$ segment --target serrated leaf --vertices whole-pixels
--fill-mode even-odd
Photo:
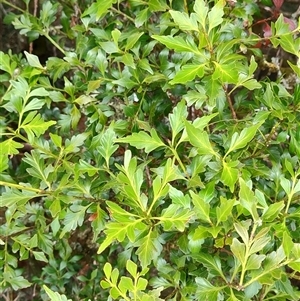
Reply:
[[[176,25],[178,25],[181,30],[194,31],[199,31],[197,21],[195,17],[196,15],[192,13],[189,17],[188,13],[171,10],[169,11]]]
[[[109,9],[111,8],[112,4],[116,2],[117,1],[112,0],[108,0],[104,1],[102,0],[98,0],[95,2],[91,4],[93,5],[88,6],[88,7],[83,13],[81,17],[84,17],[88,15],[93,16],[93,14],[96,18],[96,22],[97,21],[106,14]]]
[[[25,146],[21,143],[17,142],[13,140],[13,137],[2,142],[0,142],[0,149],[2,154],[7,156],[12,155],[20,154],[19,153],[19,148],[23,148]]]
[[[199,22],[204,30],[206,29],[206,21],[209,9],[208,8],[207,4],[202,0],[196,0],[194,6],[194,10],[197,15],[198,19]]]
[[[210,205],[207,203],[200,197],[192,191],[190,191],[191,197],[192,197],[192,201],[195,207],[195,210],[194,208],[197,217],[202,220],[206,222],[211,223],[210,216],[209,217],[210,209]]]
[[[239,182],[240,188],[239,194],[240,202],[243,208],[245,208],[252,216],[255,221],[259,220],[259,216],[258,215],[256,206],[257,202],[257,200],[254,194],[250,188],[246,185],[245,181],[241,178],[239,178]]]
[[[189,220],[195,214],[189,209],[182,209],[181,205],[171,204],[167,209],[163,210],[162,215],[158,218],[163,227],[165,231],[170,231],[177,230],[181,232],[183,232],[185,229]]]
[[[71,207],[71,209],[67,211],[67,212],[64,219],[64,226],[60,235],[60,239],[64,237],[65,234],[70,232],[83,224],[86,211],[90,205],[90,204],[86,206],[77,206],[74,208]]]
[[[193,258],[206,267],[212,275],[219,276],[220,276],[225,280],[226,278],[223,273],[220,258],[216,255],[217,256],[212,256],[208,254],[202,253],[198,253],[200,254],[193,254],[192,257]]]
[[[80,148],[78,147],[82,146],[89,135],[90,134],[86,132],[77,135],[73,135],[71,139],[72,140],[66,139],[65,143],[65,147],[64,152],[66,154],[71,153],[75,153],[80,151]]]
[[[198,154],[206,155],[208,154],[217,155],[212,146],[209,140],[209,136],[208,136],[207,132],[199,130],[193,125],[186,121],[185,124],[186,129],[190,143],[194,146],[197,147]]]
[[[239,163],[235,161],[227,163],[228,162],[223,161],[223,168],[221,176],[221,180],[225,185],[229,187],[231,192],[233,193],[235,184],[237,182],[239,173],[238,169],[236,167],[238,164]]]
[[[46,121],[42,118],[40,114],[36,114],[36,113],[37,112],[34,111],[30,112],[22,123],[20,127],[20,128],[24,129],[30,141],[35,137],[39,137],[44,134],[49,127],[57,123],[55,122],[57,121]]]
[[[188,65],[184,65],[181,70],[177,72],[175,76],[170,82],[171,85],[176,84],[184,84],[190,81],[193,81],[197,75],[199,78],[203,77],[205,64],[200,64],[196,65],[192,64],[186,64]]]
[[[240,223],[234,223],[234,227],[237,232],[242,239],[245,245],[248,245],[249,243],[249,236],[248,231],[246,227]]]
[[[222,64],[215,62],[214,62],[216,67],[214,72],[212,75],[212,79],[215,80],[221,80],[222,83],[235,84],[239,83],[238,82],[238,78],[239,76],[236,64],[234,63],[226,64]]]
[[[12,206],[17,205],[20,207],[24,205],[30,200],[38,196],[37,195],[35,192],[27,191],[25,190],[21,192],[18,190],[9,190],[7,191],[2,193],[0,205],[0,207],[6,207],[8,208]]]
[[[249,270],[253,270],[258,269],[260,268],[263,261],[266,257],[265,255],[252,254],[248,259],[247,261],[246,268],[244,269]]]
[[[99,148],[98,146],[97,149],[101,155],[102,155],[106,162],[107,166],[109,166],[109,161],[113,153],[117,150],[119,146],[115,144],[114,143],[116,139],[116,135],[112,128],[107,128],[101,135]]]
[[[257,83],[259,82],[255,79],[250,79],[242,83],[242,87],[243,86],[249,90],[260,89],[262,87],[260,83]]]
[[[225,199],[225,198],[221,196],[220,198],[221,204],[216,209],[217,221],[217,225],[221,222],[227,221],[229,217],[230,218],[232,214],[233,205],[234,207],[236,200],[234,199]]]
[[[157,231],[153,230],[154,231],[149,231],[149,233],[138,241],[137,244],[139,246],[136,252],[143,268],[147,267],[151,262],[153,259],[157,259],[160,255],[163,249],[163,247],[160,241],[159,235],[158,235]]]
[[[153,35],[152,38],[153,38],[166,46],[167,48],[172,49],[179,52],[192,52],[199,55],[200,54],[196,44],[189,41],[184,40],[182,37],[178,36],[174,37],[170,36],[163,36]]]
[[[133,146],[139,149],[143,149],[144,148],[146,153],[149,153],[154,150],[160,147],[165,147],[165,145],[161,140],[154,129],[151,129],[150,134],[150,135],[145,132],[140,131],[139,133],[133,133],[132,135],[122,138],[117,139],[116,142],[123,143],[128,143]]]
[[[215,301],[220,300],[220,294],[224,287],[220,286],[215,286],[211,284],[208,280],[200,277],[196,277],[195,280],[197,285],[197,289],[196,294],[197,300],[204,300]]]
[[[223,0],[219,0],[213,7],[208,14],[209,28],[208,33],[214,28],[221,24],[223,21],[224,10],[223,9],[225,5],[225,1]]]
[[[263,121],[249,127],[245,127],[240,134],[235,133],[232,137],[230,145],[228,150],[226,154],[226,156],[231,152],[238,149],[244,148],[254,137],[257,131],[261,125],[262,125]]]

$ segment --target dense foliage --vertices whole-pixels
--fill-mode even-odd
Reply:
[[[300,155],[300,53],[299,22],[280,13],[283,1],[269,3],[250,0],[224,1],[151,0],[43,1],[1,2],[7,13],[4,22],[12,26],[31,43],[24,53],[0,51],[0,193],[0,294],[4,300],[116,300],[300,300],[297,284],[300,270],[300,205],[299,159]],[[43,52],[38,52],[38,41],[43,45]]]

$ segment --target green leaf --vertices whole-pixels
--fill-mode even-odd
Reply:
[[[42,252],[32,251],[33,254],[35,259],[39,261],[46,262],[47,264],[48,260],[45,255],[44,252]]]
[[[65,143],[65,147],[64,152],[66,154],[71,153],[75,153],[80,151],[80,148],[78,147],[82,146],[89,135],[89,133],[87,132],[76,135],[72,135],[72,136],[71,140],[67,139],[66,139]]]
[[[152,260],[157,259],[160,255],[163,249],[159,235],[156,230],[152,230],[145,236],[135,243],[139,246],[136,252],[141,263],[142,268],[149,266]]]
[[[119,146],[114,144],[114,143],[116,139],[116,135],[112,128],[107,128],[100,136],[100,144],[98,148],[97,146],[97,150],[105,159],[107,166],[109,166],[109,161],[113,153],[117,150]]]
[[[139,149],[145,149],[145,152],[148,153],[160,147],[164,147],[166,146],[161,140],[157,134],[156,130],[151,128],[150,135],[145,132],[141,131],[137,133],[133,133],[132,135],[122,138],[117,139],[116,142],[121,143],[128,143],[133,146]]]
[[[171,10],[169,11],[174,21],[179,27],[181,30],[194,31],[199,31],[198,26],[196,18],[195,19],[196,15],[192,13],[191,16],[188,16],[188,14],[184,12],[174,11],[175,10]]]
[[[192,191],[190,191],[191,197],[192,197],[192,201],[195,207],[194,208],[195,212],[197,217],[202,220],[211,224],[212,223],[210,219],[209,212],[210,214],[210,205],[207,203],[200,197]]]
[[[186,121],[185,124],[186,129],[190,143],[194,146],[197,147],[198,154],[207,155],[207,154],[211,154],[217,156],[219,155],[214,151],[214,150],[209,140],[209,136],[208,136],[207,132],[199,130],[192,124]]]
[[[104,273],[106,278],[109,279],[110,279],[112,270],[112,265],[108,262],[106,262],[103,268]]]
[[[212,79],[215,80],[221,80],[222,83],[233,84],[237,84],[238,82],[238,69],[236,65],[236,63],[224,64],[220,64],[214,61],[215,67],[216,65],[215,70],[212,76]]]
[[[195,43],[190,41],[191,40],[184,40],[182,37],[178,36],[174,37],[170,36],[161,36],[153,35],[152,38],[159,41],[160,43],[164,44],[167,48],[172,49],[179,52],[192,52],[196,54],[201,55]]]
[[[129,272],[131,276],[135,278],[137,275],[137,266],[133,261],[129,260],[127,260],[126,264],[126,268],[128,272]]]
[[[8,191],[2,193],[0,205],[0,207],[5,207],[9,208],[16,205],[20,207],[24,205],[30,200],[38,196],[37,195],[35,192],[33,192],[24,190],[21,192],[18,190],[6,190]]]
[[[202,0],[196,0],[194,6],[194,10],[197,15],[198,19],[199,22],[204,30],[206,29],[206,21],[208,14],[209,9],[208,8],[207,4]]]
[[[10,138],[2,142],[0,142],[0,145],[1,153],[6,156],[19,154],[19,150],[18,149],[22,148],[25,146],[21,143],[17,142],[12,139],[14,138]]]
[[[34,137],[39,137],[44,134],[49,127],[57,123],[55,122],[57,121],[46,121],[42,118],[40,114],[35,114],[38,112],[34,111],[31,111],[33,112],[30,112],[22,123],[20,127],[20,128],[24,129],[26,133],[28,136],[29,141],[32,141]]]
[[[225,156],[226,156],[231,152],[235,150],[240,149],[246,147],[249,142],[253,139],[257,131],[264,121],[262,121],[250,127],[245,127],[240,134],[236,133],[233,134],[231,140],[229,148]]]
[[[172,144],[174,144],[175,138],[179,132],[183,130],[184,128],[184,121],[188,115],[186,106],[184,101],[182,101],[177,104],[177,106],[173,109],[173,113],[169,114],[169,119],[172,130]]]
[[[138,29],[140,27],[148,21],[149,15],[149,8],[146,8],[142,10],[137,13],[135,19],[134,18],[135,25]]]
[[[223,9],[225,5],[225,0],[219,0],[213,7],[208,14],[209,28],[208,33],[214,28],[221,24],[223,21],[224,10]]]
[[[35,68],[44,69],[44,68],[41,64],[39,60],[39,57],[33,54],[31,54],[26,51],[24,51],[25,55],[30,66]]]
[[[64,219],[64,226],[60,235],[60,239],[64,237],[65,234],[70,232],[83,224],[86,211],[91,204],[90,204],[86,206],[76,205],[71,206],[70,210],[68,210]]]
[[[240,188],[239,194],[240,202],[243,208],[245,208],[252,216],[255,221],[258,221],[259,219],[256,206],[257,202],[257,200],[252,190],[246,185],[245,181],[241,178],[239,178],[239,182]]]
[[[240,263],[242,263],[246,260],[245,256],[246,252],[246,248],[244,243],[239,242],[239,240],[235,238],[234,237],[230,248],[235,257],[239,260]]]
[[[239,170],[235,167],[240,163],[237,161],[227,162],[223,161],[223,168],[221,176],[221,181],[230,188],[230,190],[233,194],[235,183],[237,182],[239,174]]]
[[[280,217],[280,214],[282,210],[285,206],[285,202],[284,201],[280,201],[273,204],[269,205],[265,211],[262,216],[262,220],[265,222],[273,222],[275,219]]]
[[[245,245],[248,245],[249,243],[249,237],[248,230],[245,226],[240,223],[234,223],[234,227],[237,232],[242,239]]]
[[[220,199],[221,205],[216,208],[217,220],[217,225],[221,222],[227,221],[232,215],[232,211],[234,204],[235,206],[236,200],[234,199],[230,199],[228,200],[221,196]]]
[[[31,286],[32,284],[26,279],[22,276],[18,276],[5,271],[2,276],[3,276],[4,280],[5,281],[10,284],[13,289],[13,290],[17,291]],[[54,301],[56,301],[55,299]]]
[[[70,299],[66,299],[68,298],[64,295],[61,295],[57,292],[55,292],[50,289],[45,285],[43,285],[43,288],[46,292],[51,301],[73,301]]]
[[[182,232],[184,231],[186,227],[188,222],[194,214],[190,209],[182,209],[181,205],[171,204],[167,209],[163,210],[162,215],[156,219],[159,219],[165,231],[172,231],[176,230]]]
[[[248,270],[253,270],[261,268],[261,265],[263,261],[266,257],[265,255],[261,255],[253,254],[248,258],[247,263],[245,269]]]
[[[188,82],[189,81],[193,81],[197,75],[199,78],[203,77],[205,64],[200,64],[196,65],[192,64],[187,64],[189,65],[184,65],[180,71],[176,73],[175,77],[170,81],[170,83],[171,85],[176,84],[184,84]]]
[[[133,48],[136,43],[137,43],[140,38],[144,33],[145,32],[141,32],[137,31],[138,32],[131,32],[130,36],[128,37],[126,42],[125,51],[127,51]]]
[[[112,4],[116,2],[115,0],[107,0],[103,2],[103,0],[98,0],[95,2],[91,4],[83,13],[81,17],[86,17],[84,16],[91,15],[91,16],[95,15],[97,21],[104,16],[107,12],[112,6]]]
[[[201,253],[197,254],[193,254],[192,257],[193,258],[206,267],[211,274],[215,276],[219,276],[223,278],[225,280],[226,278],[223,273],[220,259],[217,255],[213,256],[204,253]]]
[[[222,299],[220,296],[222,295],[221,292],[224,288],[225,287],[219,286],[215,286],[211,284],[208,280],[200,277],[196,277],[195,280],[197,285],[197,289],[196,294],[197,300],[203,300],[216,301]]]

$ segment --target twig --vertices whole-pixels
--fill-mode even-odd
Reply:
[[[237,116],[235,111],[233,105],[230,95],[228,92],[226,87],[225,86],[224,84],[223,88],[225,92],[228,103],[231,111],[232,117],[235,121],[237,120]]]

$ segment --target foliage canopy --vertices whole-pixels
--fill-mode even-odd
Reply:
[[[51,54],[42,60],[42,55],[27,51],[22,54],[0,52],[0,114],[0,193],[0,293],[10,301],[17,296],[26,301],[31,294],[33,300],[181,300],[299,300],[300,294],[295,284],[300,268],[299,206],[300,108],[299,62],[300,54],[300,24],[279,14],[266,20],[262,15],[263,3],[252,1],[111,0],[83,1],[43,1],[36,16],[27,0],[24,8],[1,1],[10,11],[5,20],[32,42],[42,39]],[[268,54],[275,49],[287,57],[285,69],[279,63],[268,61]],[[270,77],[274,67],[279,75],[275,80]],[[275,7],[279,10],[282,4],[274,0]],[[261,75],[266,66],[268,75]]]

